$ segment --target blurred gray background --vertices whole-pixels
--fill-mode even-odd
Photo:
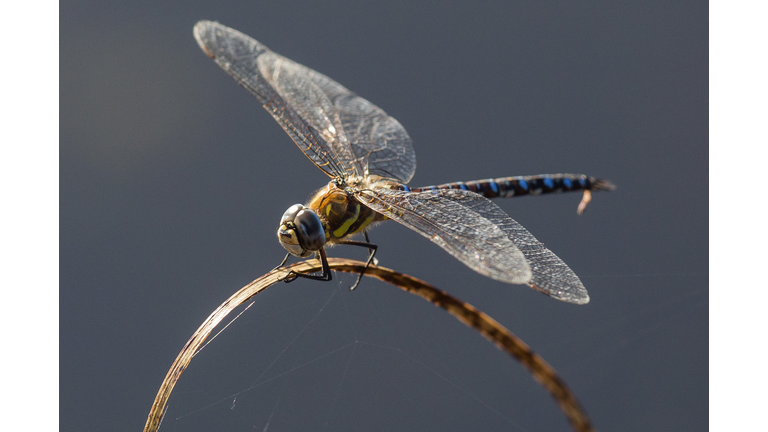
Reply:
[[[199,19],[216,20],[252,36],[280,54],[326,74],[395,116],[411,134],[419,163],[412,186],[512,175],[575,172],[612,180],[619,188],[613,193],[597,193],[584,216],[576,216],[578,194],[520,198],[496,202],[574,269],[590,292],[592,303],[579,307],[555,301],[523,286],[510,286],[477,275],[424,238],[392,222],[371,230],[381,264],[423,279],[482,309],[520,337],[560,372],[600,430],[704,430],[708,423],[708,11],[706,2],[378,2],[180,2],[67,2],[60,3],[60,430],[140,430],[167,369],[194,330],[230,294],[278,264],[284,254],[274,235],[280,215],[291,204],[303,201],[328,181],[301,153],[259,104],[199,50],[191,32]],[[569,429],[556,404],[519,364],[438,308],[370,278],[350,294],[354,278],[339,273],[332,283],[305,281],[277,285],[256,297],[256,303],[195,359],[179,381],[161,430],[510,430],[533,431]],[[333,248],[329,255],[364,258],[364,251]]]

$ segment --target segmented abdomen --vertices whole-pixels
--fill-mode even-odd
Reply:
[[[508,197],[527,195],[535,195],[548,193],[587,190],[612,190],[616,187],[608,181],[577,174],[545,174],[539,175],[505,177],[501,178],[449,183],[432,186],[406,189],[411,191],[418,192],[439,189],[460,189],[472,191],[481,194],[487,198]]]

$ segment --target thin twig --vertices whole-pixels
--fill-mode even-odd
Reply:
[[[470,305],[416,278],[381,267],[370,265],[365,272],[365,276],[374,277],[417,295],[444,309],[463,323],[476,330],[520,362],[532,375],[555,399],[574,430],[579,432],[594,431],[589,418],[563,380],[557,375],[556,371],[522,341],[493,319]],[[263,290],[278,282],[290,272],[307,273],[317,272],[322,268],[318,260],[308,260],[285,267],[273,270],[243,287],[218,307],[202,324],[182,349],[167,374],[159,390],[147,419],[144,432],[156,432],[162,420],[168,399],[176,383],[196,352],[216,326],[233,310]],[[348,259],[330,258],[328,261],[331,269],[351,273],[360,273],[365,267],[365,263]]]

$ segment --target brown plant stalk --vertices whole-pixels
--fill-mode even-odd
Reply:
[[[553,396],[574,430],[581,432],[594,430],[586,413],[581,407],[573,394],[556,372],[543,358],[536,354],[521,340],[489,316],[470,305],[416,278],[386,268],[370,265],[364,275],[374,277],[425,299],[442,308],[468,326],[476,330],[521,363],[532,375]],[[144,432],[156,432],[164,414],[168,399],[177,381],[213,329],[233,310],[260,292],[280,281],[291,271],[299,273],[313,273],[321,270],[321,263],[316,260],[309,260],[273,270],[243,287],[224,302],[205,320],[182,349],[167,374],[158,392],[147,419]],[[366,265],[362,262],[338,258],[329,258],[328,263],[332,270],[353,273],[360,273]]]

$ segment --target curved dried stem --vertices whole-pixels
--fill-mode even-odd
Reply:
[[[365,272],[365,276],[377,278],[423,298],[444,309],[463,323],[477,331],[520,362],[532,375],[554,398],[575,431],[594,431],[589,418],[563,380],[557,375],[556,371],[522,341],[493,319],[470,305],[418,279],[386,268],[370,265]],[[285,267],[275,269],[243,287],[224,302],[205,320],[182,349],[167,374],[159,390],[149,414],[144,432],[156,432],[162,420],[170,394],[179,378],[211,332],[230,312],[260,292],[280,281],[291,271],[302,273],[310,273],[320,271],[322,266],[318,260],[308,260]],[[328,261],[331,269],[351,273],[359,273],[366,267],[364,262],[330,257]]]

